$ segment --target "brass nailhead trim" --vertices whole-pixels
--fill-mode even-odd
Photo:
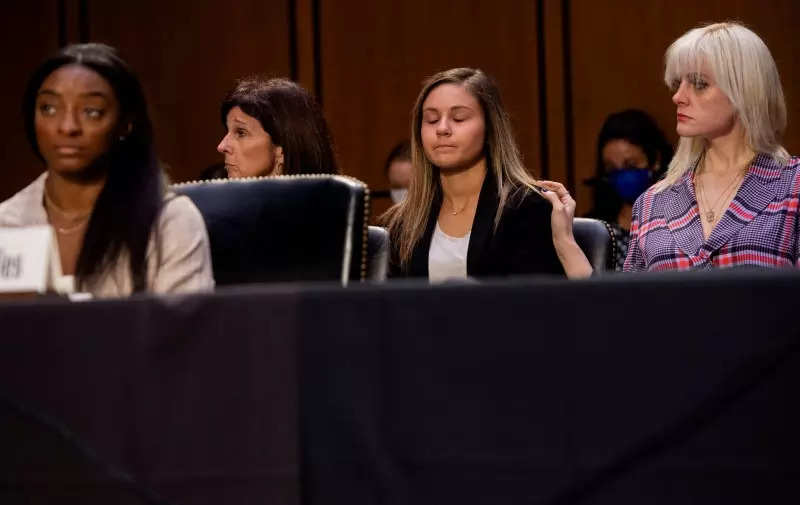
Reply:
[[[371,199],[369,188],[363,182],[359,181],[363,186],[364,192],[364,199],[363,204],[364,208],[362,226],[363,226],[362,235],[362,246],[361,265],[360,278],[361,282],[366,281],[368,248],[368,225],[371,207],[370,205]]]
[[[611,226],[607,221],[601,220],[601,221],[605,226],[611,238],[611,252],[609,258],[608,258],[606,267],[611,271],[616,271],[616,257],[617,251],[616,234]]]

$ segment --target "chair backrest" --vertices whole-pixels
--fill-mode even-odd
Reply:
[[[369,192],[365,184],[353,178],[335,175],[295,175],[253,178],[213,180],[173,185],[171,189],[190,198],[202,213],[208,230],[216,285],[269,282],[314,281],[337,280],[344,284],[353,280],[364,280],[367,267],[367,226],[369,206]]]
[[[366,279],[373,281],[384,281],[387,277],[389,262],[389,236],[388,232],[385,228],[377,226],[368,226],[368,251],[367,255],[368,261]]]
[[[595,272],[601,272],[610,270],[614,270],[616,251],[616,242],[613,230],[608,223],[604,221],[590,218],[575,218],[573,222],[573,233],[576,241],[587,257]]]

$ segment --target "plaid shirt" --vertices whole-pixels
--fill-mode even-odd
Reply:
[[[693,184],[694,167],[672,186],[656,194],[651,188],[638,198],[633,209],[629,250],[624,266],[625,271],[654,271],[743,266],[770,267],[800,267],[798,201],[800,190],[800,158],[792,157],[786,167],[782,167],[768,155],[759,154],[752,164],[732,202],[707,239],[704,236]]]

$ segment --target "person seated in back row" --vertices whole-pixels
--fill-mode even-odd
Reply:
[[[74,276],[76,289],[99,297],[124,296],[139,292],[170,293],[212,290],[214,285],[208,238],[203,219],[190,199],[165,191],[165,179],[154,150],[152,128],[140,82],[113,48],[100,44],[80,44],[66,47],[40,65],[28,82],[23,101],[24,121],[28,140],[47,170],[31,184],[0,205],[0,227],[50,225],[55,229],[63,274]]]
[[[390,198],[394,204],[399,203],[406,198],[413,170],[411,159],[411,146],[409,140],[404,140],[396,145],[391,151],[387,158],[384,169],[389,183],[390,190]]]
[[[621,271],[627,254],[633,201],[662,176],[673,155],[673,148],[655,122],[646,112],[635,109],[629,109],[608,116],[602,125],[597,142],[597,155],[596,176],[586,181],[594,189],[594,208],[588,213],[587,217],[604,220],[610,224],[614,231],[616,244],[615,270]]]
[[[276,175],[317,174],[339,174],[328,126],[318,103],[305,89],[291,81],[279,78],[266,80],[254,77],[241,80],[226,96],[221,106],[221,120],[227,132],[216,149],[225,156],[225,166],[229,178],[237,178]]]
[[[389,227],[391,248],[390,277],[426,277],[433,281],[464,278],[538,273],[566,275],[571,278],[588,277],[593,269],[574,239],[572,228],[575,203],[563,185],[555,182],[536,180],[525,169],[512,134],[510,120],[501,102],[499,91],[493,81],[482,71],[469,68],[457,68],[438,73],[426,81],[413,108],[411,127],[413,173],[407,198],[387,211],[384,217]]]

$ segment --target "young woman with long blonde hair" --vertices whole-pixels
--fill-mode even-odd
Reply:
[[[491,79],[479,69],[457,68],[438,73],[426,81],[413,109],[411,134],[413,175],[407,198],[389,210],[386,216],[392,244],[390,276],[428,277],[432,281],[460,278],[542,273],[584,277],[591,274],[591,266],[571,234],[575,203],[562,184],[535,180],[525,168],[513,137],[509,118],[503,107],[497,87]]]

